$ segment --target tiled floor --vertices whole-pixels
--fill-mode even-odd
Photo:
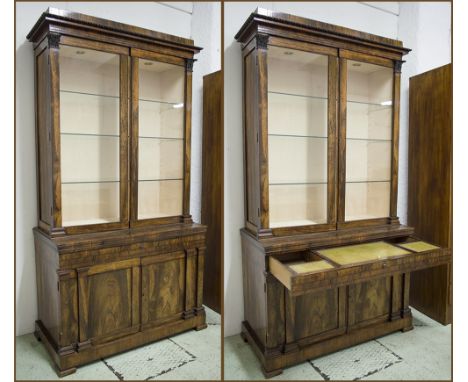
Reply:
[[[77,372],[62,379],[67,380],[177,380],[185,379],[190,380],[220,380],[220,338],[221,334],[220,315],[206,307],[208,328],[200,331],[190,331],[118,355],[106,358],[88,365],[77,368]],[[16,380],[55,380],[59,379],[53,368],[50,358],[42,344],[36,340],[32,333],[16,338]]]
[[[451,380],[451,325],[443,326],[413,309],[414,323],[414,330],[404,333],[399,332],[319,358],[285,369],[283,373],[272,379],[285,380],[425,380]],[[259,363],[251,348],[237,335],[225,339],[225,380],[253,380],[264,379]]]

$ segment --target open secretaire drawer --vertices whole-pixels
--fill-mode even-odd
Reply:
[[[380,241],[351,245],[288,253],[278,258],[269,256],[269,271],[294,295],[299,295],[319,289],[338,287],[352,283],[361,282],[397,273],[404,273],[431,267],[450,262],[451,258],[451,251],[414,238],[409,238],[404,241]]]

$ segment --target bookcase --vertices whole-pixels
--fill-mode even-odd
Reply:
[[[412,228],[400,224],[397,214],[400,104],[400,85],[403,56],[410,51],[399,41],[304,18],[259,8],[250,15],[236,36],[242,50],[244,142],[245,228],[241,230],[243,269],[244,317],[242,336],[250,343],[261,362],[266,377],[277,375],[285,367],[399,330],[412,330],[412,318],[409,303],[411,272],[451,262],[450,248],[419,240]]]
[[[74,372],[79,365],[190,329],[206,328],[203,301],[203,276],[206,226],[193,223],[190,213],[190,188],[192,73],[195,54],[201,50],[192,40],[72,12],[49,8],[37,21],[28,36],[34,47],[35,73],[38,194],[38,227],[34,229],[38,299],[38,319],[36,323],[36,336],[43,341],[56,364],[60,377]]]

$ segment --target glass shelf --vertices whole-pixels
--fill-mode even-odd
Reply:
[[[88,96],[106,98],[120,99],[120,95],[112,95],[106,94],[90,93],[86,92],[76,91],[62,89],[61,88],[60,93],[68,94],[72,94]],[[185,103],[181,102],[173,102],[165,101],[154,99],[145,99],[139,98],[138,100],[141,102],[148,102],[168,105],[175,106],[179,106],[175,109],[179,109],[177,108],[183,109]]]
[[[174,106],[179,106],[177,107],[172,107],[175,109],[183,109],[184,105],[184,103],[182,102],[171,102],[159,100],[144,99],[140,98],[138,100],[141,102],[147,102],[156,103]]]
[[[117,180],[100,180],[98,181],[67,181],[60,183],[63,184],[91,184],[108,183],[118,183],[121,181]]]
[[[383,183],[390,182],[390,180],[359,180],[357,181],[346,181],[346,183],[378,183]]]
[[[76,91],[62,89],[61,88],[60,93],[69,94],[82,95],[87,96],[98,97],[107,98],[120,99],[120,96],[118,95],[101,94]]]
[[[184,179],[182,178],[161,178],[159,179],[140,179],[137,181],[142,182],[157,182],[162,181],[160,182],[167,181],[181,181]]]
[[[275,137],[287,137],[298,138],[315,139],[327,139],[327,136],[321,136],[303,135],[285,134],[281,134],[271,133],[273,134],[268,134],[268,136]]]
[[[146,139],[152,139],[169,140],[184,140],[184,138],[178,137],[162,137],[144,136],[140,136],[137,138]]]
[[[104,183],[120,183],[120,180],[85,180],[87,181],[73,182],[62,182],[62,184],[83,184]],[[139,182],[160,182],[175,181],[184,180],[184,178],[161,178],[159,179],[138,179]]]
[[[380,109],[386,109],[384,110],[392,109],[393,105],[389,105],[380,103],[376,103],[372,102],[361,101],[347,100],[347,103],[352,104],[357,104],[371,106],[375,106],[379,108]]]
[[[118,138],[121,136],[114,134],[108,134],[90,133],[79,133],[65,132],[61,132],[61,135],[68,136],[77,136],[98,137],[105,137]]]
[[[327,182],[287,182],[281,183],[269,183],[270,186],[283,186],[287,185],[292,186],[298,185],[296,186],[307,185],[316,185],[327,184]]]
[[[324,97],[308,95],[297,94],[280,92],[276,91],[268,91],[268,94],[278,95],[283,96],[309,98],[307,99],[324,100],[328,100],[328,97]]]
[[[363,138],[351,137],[347,137],[346,140],[357,141],[377,142],[391,142],[391,139],[387,139],[371,138]]]

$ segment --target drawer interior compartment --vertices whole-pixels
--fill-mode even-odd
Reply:
[[[363,282],[374,278],[387,276],[396,273],[410,272],[421,269],[446,263],[451,261],[450,251],[408,236],[408,238],[364,243],[288,253],[283,253],[277,257],[269,256],[269,270],[293,295],[297,296],[318,289],[338,287],[357,282]]]
[[[418,253],[427,251],[439,249],[440,247],[428,243],[423,241],[409,241],[411,242],[407,242],[398,244],[398,246],[409,250]]]
[[[342,266],[352,266],[373,261],[385,260],[408,255],[413,253],[409,250],[383,241],[374,242],[347,246],[336,247],[317,251],[317,253],[335,264]]]
[[[288,253],[279,260],[273,257],[269,257],[269,265],[270,271],[281,283],[291,290],[297,281],[308,276],[333,270],[335,266],[315,253],[308,251]]]

